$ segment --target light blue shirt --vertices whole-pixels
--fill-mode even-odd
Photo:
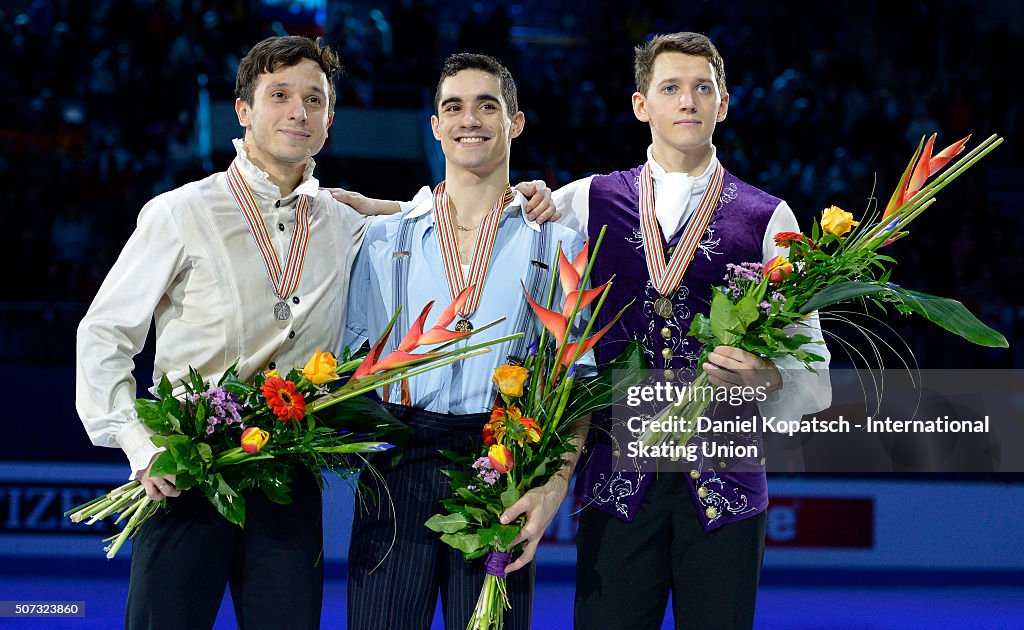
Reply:
[[[411,325],[425,304],[435,301],[424,328],[429,329],[453,298],[445,274],[431,199],[427,198],[416,204],[411,210],[375,221],[368,229],[354,267],[350,283],[345,344],[354,349],[365,340],[376,341],[393,314],[394,265],[400,221],[416,219],[406,241],[409,267],[403,312]],[[502,323],[459,343],[467,345],[520,332],[514,329],[520,308],[525,301],[522,285],[530,270],[533,240],[542,227],[525,218],[525,197],[517,192],[514,200],[504,209],[479,305],[469,319],[476,328],[503,317]],[[506,362],[512,342],[491,346],[492,351],[407,379],[412,406],[438,413],[465,414],[489,411],[493,403],[492,377],[494,369]],[[556,248],[559,242],[570,261],[583,248],[583,239],[574,231],[560,224],[548,223],[542,228],[548,230],[548,250],[538,262],[549,267],[541,273],[541,292],[533,297],[543,306],[552,273],[557,273]],[[524,348],[536,338],[543,326],[531,310]],[[563,298],[556,279],[556,295],[553,310],[560,310]],[[392,386],[389,402],[400,402],[400,387]],[[408,330],[393,330],[392,341],[400,340]],[[581,362],[593,365],[593,357],[584,357]],[[581,316],[576,326],[587,323]],[[431,349],[419,348],[416,353]]]

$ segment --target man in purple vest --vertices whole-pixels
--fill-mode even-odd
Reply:
[[[787,203],[743,182],[722,168],[711,140],[716,124],[725,120],[729,102],[722,57],[707,37],[693,32],[658,36],[636,49],[633,111],[638,119],[650,125],[652,140],[645,163],[633,169],[582,179],[555,192],[555,201],[566,222],[583,234],[596,235],[605,224],[608,230],[591,280],[599,285],[615,274],[617,286],[635,289],[611,291],[595,325],[601,327],[631,299],[637,300],[597,348],[599,362],[609,361],[628,340],[639,339],[658,378],[680,385],[691,380],[703,347],[687,334],[693,314],[710,310],[711,285],[722,284],[729,263],[764,262],[786,251],[773,243],[776,232],[799,230]],[[579,522],[575,626],[581,630],[660,629],[671,591],[676,628],[751,628],[763,554],[767,499],[764,460],[754,460],[741,472],[716,459],[701,457],[678,472],[653,472],[639,460],[630,460],[621,443],[611,439],[612,419],[595,417],[595,425],[607,429],[591,431],[575,489],[584,506]],[[733,347],[714,347],[704,367],[714,385],[725,387],[759,384],[769,396],[757,405],[758,414],[790,419],[825,408],[831,400],[825,345],[817,344],[806,349],[826,358],[814,373],[784,361],[773,362]],[[822,340],[816,313],[799,330],[818,342]]]

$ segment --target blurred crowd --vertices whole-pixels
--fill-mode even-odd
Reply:
[[[5,286],[0,302],[88,303],[133,227],[139,208],[154,195],[228,165],[230,146],[202,150],[197,103],[232,101],[235,69],[249,46],[271,33],[321,35],[340,51],[348,73],[339,86],[339,107],[424,109],[442,59],[455,50],[491,53],[503,60],[517,78],[528,128],[513,150],[513,180],[541,177],[554,187],[590,173],[629,168],[642,161],[650,134],[631,114],[632,46],[654,33],[693,29],[708,34],[725,57],[731,111],[715,135],[720,158],[730,171],[789,202],[805,226],[823,206],[835,204],[859,214],[875,194],[883,206],[922,134],[937,131],[942,146],[964,135],[999,133],[1010,140],[972,174],[953,185],[907,238],[891,248],[901,262],[893,280],[914,288],[957,297],[1011,340],[1024,338],[1024,307],[1011,288],[1024,271],[1020,206],[1024,205],[1024,151],[1017,140],[1022,122],[1020,83],[1014,79],[1024,8],[997,2],[838,0],[829,3],[568,1],[460,2],[452,0],[372,2],[277,2],[270,0],[98,0],[93,2],[35,0],[0,4],[0,79],[7,88],[0,100],[0,201],[14,216],[13,280]],[[930,367],[1024,365],[1013,353],[977,350],[939,333],[916,335],[911,343]],[[404,199],[425,182],[409,179],[422,172],[383,160],[381,181],[349,181],[343,161],[319,157],[321,181],[378,193],[386,184]]]

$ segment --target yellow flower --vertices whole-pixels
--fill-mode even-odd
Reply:
[[[833,205],[823,210],[820,224],[822,229],[838,237],[844,236],[855,226],[859,224],[858,220],[854,222],[852,213],[847,212],[838,207]]]
[[[302,371],[302,375],[314,385],[318,385],[338,379],[339,377],[335,372],[338,366],[337,361],[331,353],[327,352],[321,352],[318,348],[312,357]]]
[[[243,451],[249,454],[256,454],[265,446],[269,439],[269,433],[257,427],[251,427],[243,431],[240,440],[240,445]]]
[[[264,377],[268,379],[270,378],[277,377],[281,377],[276,369],[272,369],[264,372]]]
[[[501,394],[510,397],[521,397],[523,394],[523,386],[525,381],[529,374],[528,370],[522,366],[508,365],[503,365],[495,369],[492,381],[496,383]]]

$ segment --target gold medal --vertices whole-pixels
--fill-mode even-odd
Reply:
[[[460,332],[471,332],[473,329],[473,325],[469,320],[465,319],[460,319],[455,326],[455,331]]]
[[[654,303],[654,311],[659,316],[667,319],[671,317],[673,313],[673,303],[667,298],[663,296],[656,299]]]

